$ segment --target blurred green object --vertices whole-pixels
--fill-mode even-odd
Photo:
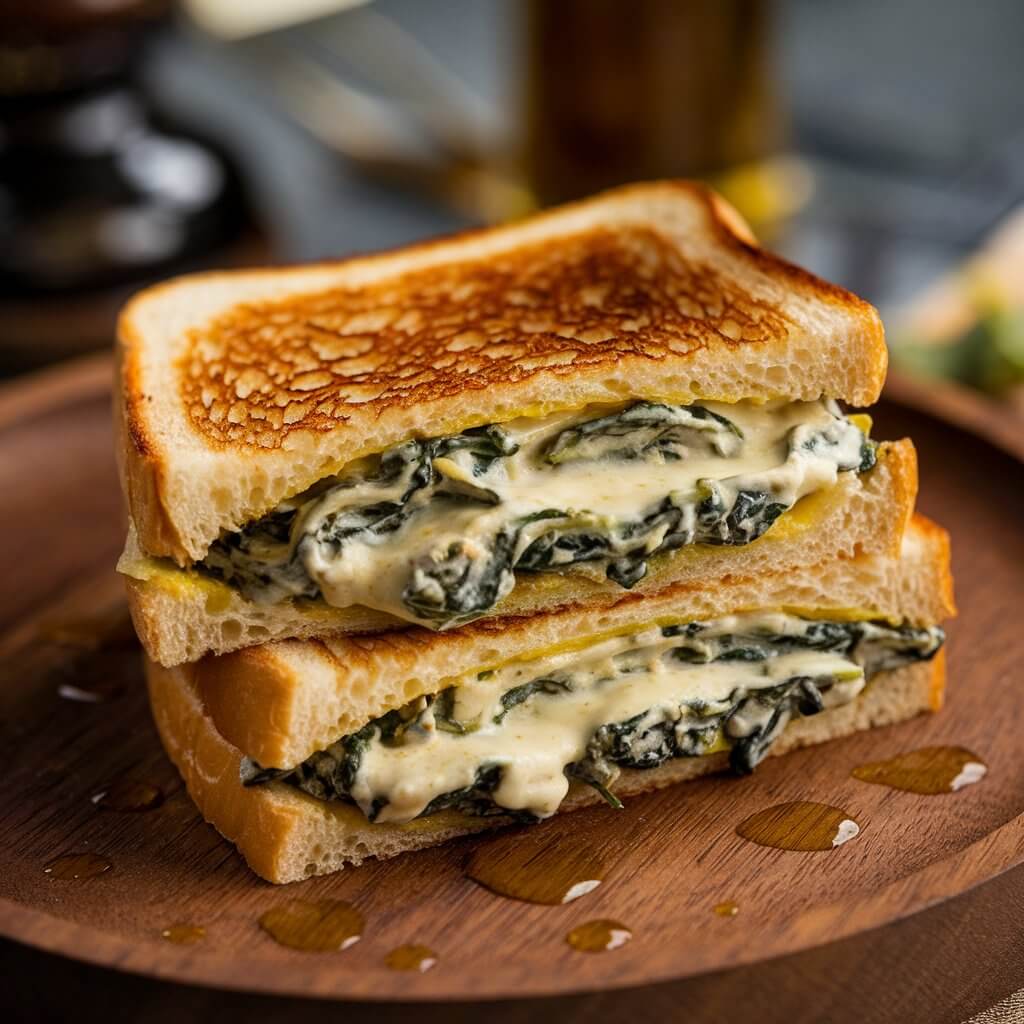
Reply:
[[[1001,399],[1010,399],[1024,407],[1024,203],[1006,214],[989,232],[974,252],[959,267],[937,280],[900,312],[894,314],[892,357],[894,365],[906,372],[931,379],[944,378]]]
[[[950,379],[998,397],[1003,397],[1024,382],[1024,309],[990,304],[980,310],[980,316],[968,331],[953,341],[922,343],[908,339],[893,347],[893,362],[900,368],[920,376]]]

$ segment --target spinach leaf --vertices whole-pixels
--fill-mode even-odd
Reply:
[[[585,763],[581,762],[568,766],[565,770],[567,777],[576,778],[593,788],[609,806],[616,810],[622,810],[624,805],[607,786],[605,782],[600,779],[595,775],[588,773]]]
[[[264,784],[289,775],[290,769],[270,769],[261,767],[256,761],[248,757],[243,757],[240,762],[239,769],[239,775],[241,784],[246,787]]]
[[[464,735],[475,731],[480,727],[477,721],[464,722],[456,718],[455,714],[456,698],[456,691],[454,687],[449,687],[435,696],[431,707],[433,712],[436,728],[442,731],[460,735]]]
[[[830,686],[832,679],[816,680],[806,677],[795,677],[778,687],[758,691],[739,702],[726,718],[724,725],[726,733],[730,734],[730,725],[740,719],[752,719],[758,723],[755,727],[736,738],[730,751],[730,767],[738,774],[749,774],[767,754],[773,742],[782,732],[795,712],[808,717],[825,709],[819,685]]]
[[[449,545],[442,558],[429,554],[421,556],[414,564],[412,578],[402,592],[403,603],[421,619],[438,622],[439,627],[449,627],[471,620],[495,605],[514,586],[513,563],[518,531],[513,527],[502,529],[493,540],[490,549],[485,556],[474,546],[458,541]]]
[[[625,410],[578,424],[559,433],[547,446],[544,457],[549,464],[556,465],[576,461],[593,461],[598,459],[643,460],[654,458],[674,461],[697,455],[731,456],[738,453],[743,436],[737,426],[729,420],[701,406],[672,406],[648,402],[637,402]]]
[[[496,724],[500,724],[512,709],[538,694],[555,695],[570,692],[572,688],[571,683],[568,679],[553,677],[536,679],[516,687],[503,694],[500,700],[501,710],[494,716],[493,720]]]
[[[866,438],[863,443],[861,449],[861,460],[856,468],[858,473],[865,473],[875,466],[877,462],[878,443]]]
[[[483,427],[471,429],[459,434],[427,442],[427,451],[431,460],[442,457],[449,458],[460,452],[467,452],[471,458],[473,476],[482,476],[489,470],[495,461],[516,454],[519,450],[519,446],[504,429],[497,425],[491,425]]]
[[[518,811],[505,808],[495,803],[493,799],[493,792],[501,784],[502,770],[499,765],[484,764],[477,770],[474,781],[470,786],[440,795],[430,802],[421,815],[425,817],[443,810],[453,810],[467,815],[486,817],[497,816],[506,817],[515,822],[522,823],[531,823],[537,820],[534,815],[526,811]]]
[[[702,529],[699,540],[704,543],[728,545],[732,546],[748,544],[762,536],[787,509],[787,505],[772,500],[771,496],[763,491],[739,490],[731,504],[727,503],[718,481],[705,480],[701,482],[704,495],[697,507],[697,520]]]

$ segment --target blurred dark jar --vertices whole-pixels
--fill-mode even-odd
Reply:
[[[0,0],[0,96],[5,102],[15,98],[37,98],[66,94],[122,72],[131,61],[134,49],[146,27],[166,15],[170,7],[170,0]]]
[[[136,75],[150,36],[165,23],[171,5],[165,0],[0,0],[0,374],[111,342],[114,309],[132,286],[180,268],[237,235],[244,215],[240,187],[227,159],[213,146],[190,135],[184,128],[163,123],[139,88]]]
[[[770,157],[778,151],[784,135],[770,63],[768,0],[530,0],[528,10],[528,67],[526,107],[525,174],[537,201],[543,205],[576,198],[609,186],[635,180],[678,176],[711,179]]]

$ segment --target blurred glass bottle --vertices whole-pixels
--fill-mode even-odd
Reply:
[[[526,120],[523,158],[526,181],[538,205],[550,205],[629,181],[670,177],[702,178],[722,190],[757,227],[769,224],[802,203],[807,190],[806,175],[794,160],[779,157],[786,132],[772,67],[769,0],[529,0],[527,15]]]

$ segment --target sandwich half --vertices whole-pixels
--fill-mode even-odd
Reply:
[[[875,444],[866,417],[846,414],[839,402],[861,407],[876,401],[885,373],[886,353],[881,323],[871,306],[757,248],[737,214],[701,186],[671,182],[627,187],[514,224],[368,258],[302,268],[195,275],[150,288],[127,305],[119,325],[119,462],[132,525],[123,560],[134,621],[151,658],[168,666],[270,640],[390,630],[404,623],[442,631],[491,617],[527,616],[565,606],[608,607],[625,595],[733,575],[777,574],[861,552],[894,557],[913,503],[917,471],[910,442]]]
[[[448,633],[411,628],[370,636],[272,643],[173,669],[147,663],[152,710],[163,742],[205,818],[238,847],[254,871],[272,882],[286,882],[445,841],[451,837],[511,822],[528,822],[603,800],[616,804],[632,795],[716,771],[750,772],[764,756],[905,719],[941,705],[944,683],[941,621],[954,613],[947,535],[925,519],[914,517],[897,556],[863,554],[786,573],[725,579],[714,587],[677,583],[649,596],[627,595],[598,609],[580,604],[529,617],[480,621]]]

